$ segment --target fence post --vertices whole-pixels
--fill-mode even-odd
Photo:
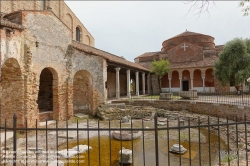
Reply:
[[[154,120],[155,134],[155,152],[156,162],[156,166],[159,166],[159,162],[158,147],[158,127],[157,120],[158,122],[157,118],[157,114],[154,115]]]
[[[16,166],[16,126],[17,116],[14,112],[13,119],[13,166]]]

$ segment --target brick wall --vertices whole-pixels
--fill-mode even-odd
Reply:
[[[73,40],[75,40],[76,32],[76,27],[80,27],[81,31],[81,42],[85,44],[87,44],[94,47],[95,46],[95,42],[93,37],[91,34],[80,21],[72,11],[63,0],[54,1],[50,1],[46,0],[45,3],[45,7],[49,6],[51,7],[54,14],[71,29],[71,36]],[[1,1],[0,11],[4,13],[11,13],[20,10],[42,10],[44,9],[43,4],[43,0],[39,1],[32,1],[20,0],[22,1],[16,0],[11,1],[5,0],[7,1]]]

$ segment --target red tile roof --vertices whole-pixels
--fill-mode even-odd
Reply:
[[[71,47],[72,46],[74,48],[85,52],[88,53],[103,57],[105,59],[106,59],[111,62],[118,64],[123,65],[148,72],[148,69],[144,68],[144,67],[137,63],[135,63],[128,61],[122,57],[120,57],[110,53],[104,51],[90,46],[82,43],[80,43],[76,41],[72,41]]]
[[[175,36],[171,38],[167,39],[168,40],[179,37],[188,36],[201,35],[206,36],[210,36],[208,35],[207,35],[199,33],[187,31],[184,32]],[[211,35],[210,37],[212,37]]]

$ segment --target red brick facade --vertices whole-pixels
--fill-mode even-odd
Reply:
[[[135,62],[136,62],[149,69],[151,68],[151,62],[155,59],[165,58],[169,60],[171,69],[169,73],[162,78],[161,83],[163,91],[174,91],[194,89],[200,91],[228,91],[230,90],[229,86],[223,87],[223,89],[215,78],[213,74],[214,67],[214,63],[218,60],[218,55],[223,48],[223,46],[215,46],[214,38],[208,35],[207,35],[186,31],[185,32],[166,40],[162,43],[162,47],[161,51],[157,52],[153,52],[145,53],[135,58]]]

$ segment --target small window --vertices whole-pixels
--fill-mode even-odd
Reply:
[[[79,41],[80,43],[80,36],[81,32],[79,27],[76,27],[76,41]]]

